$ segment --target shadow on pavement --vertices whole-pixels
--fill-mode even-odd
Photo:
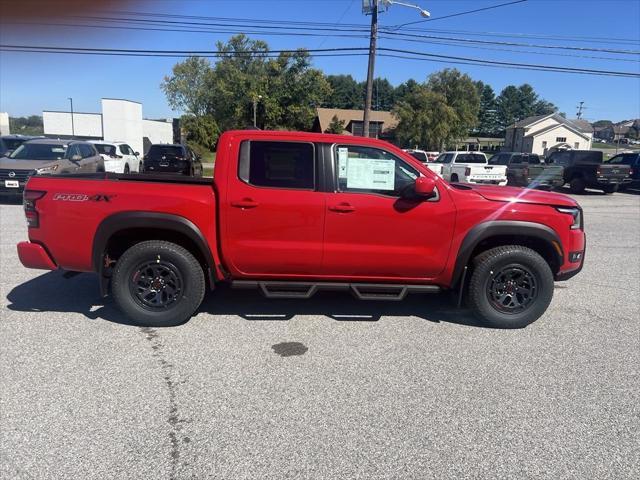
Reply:
[[[309,300],[280,299],[266,299],[257,291],[231,289],[227,286],[221,286],[213,292],[207,294],[198,312],[214,315],[236,315],[248,321],[287,321],[298,315],[321,315],[337,321],[377,322],[382,317],[402,317],[413,316],[435,323],[444,322],[462,325],[482,327],[481,323],[466,310],[457,309],[453,297],[447,294],[414,294],[399,302],[387,301],[360,301],[345,293],[321,292]],[[110,298],[100,298],[97,281],[94,274],[82,274],[65,280],[59,270],[44,274],[15,287],[7,294],[8,310],[26,312],[50,312],[79,313],[92,320],[101,319],[124,325],[133,325],[116,307]]]

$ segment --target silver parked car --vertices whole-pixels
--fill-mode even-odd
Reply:
[[[71,140],[55,140],[43,138],[26,141],[8,156],[0,158],[0,193],[19,194],[24,190],[24,185],[30,176],[36,174],[91,173],[105,172],[104,161],[93,145],[87,142]]]

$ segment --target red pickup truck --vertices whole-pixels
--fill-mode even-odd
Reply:
[[[309,133],[254,131],[228,131],[220,137],[213,180],[157,175],[87,174],[31,177],[23,194],[29,241],[18,244],[19,257],[25,267],[97,273],[102,295],[112,295],[123,312],[139,325],[170,326],[185,322],[198,308],[206,291],[225,281],[238,288],[259,288],[266,296],[276,298],[309,298],[318,290],[349,291],[362,300],[401,300],[409,293],[455,291],[487,325],[504,328],[523,327],[543,315],[553,297],[554,281],[565,280],[580,272],[584,261],[585,239],[582,210],[572,198],[560,194],[508,187],[448,184],[413,157],[386,142],[366,138]]]

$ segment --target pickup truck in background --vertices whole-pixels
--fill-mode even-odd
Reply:
[[[408,153],[419,161],[424,164],[435,161],[439,154],[439,152],[419,150],[420,149],[403,149],[404,152]]]
[[[630,166],[622,164],[603,164],[603,155],[602,151],[584,150],[565,150],[552,152],[546,159],[546,163],[563,167],[563,179],[565,184],[569,184],[570,191],[575,194],[583,193],[586,187],[601,190],[607,194],[615,193],[619,187],[631,183],[630,172]]]
[[[447,181],[454,182],[501,185],[507,185],[507,179],[506,172],[508,167],[501,165],[490,165],[487,160],[486,156],[480,152],[463,152],[454,151],[450,152],[444,152],[439,155],[435,162],[428,164],[428,168],[435,172]]]
[[[640,152],[624,152],[614,156],[605,164],[610,165],[626,165],[630,168],[629,175],[630,176],[629,181],[624,183],[619,186],[620,189],[624,189],[628,187],[632,187],[636,188],[640,187]]]
[[[559,165],[544,164],[537,154],[514,152],[500,152],[492,157],[489,161],[489,165],[503,165],[507,167],[507,173],[508,185],[515,186],[546,189],[551,189],[562,186],[564,182],[563,172],[564,168]]]
[[[214,179],[164,175],[87,174],[31,177],[23,197],[29,240],[18,244],[18,254],[23,265],[32,268],[96,273],[102,295],[112,295],[119,308],[137,325],[168,326],[184,323],[199,308],[206,291],[225,281],[235,288],[259,288],[266,297],[307,299],[319,290],[346,291],[363,300],[401,300],[409,293],[456,292],[487,325],[504,328],[523,327],[542,316],[552,299],[555,281],[567,280],[582,270],[585,242],[581,207],[571,198],[560,194],[507,187],[449,184],[415,159],[389,143],[362,137],[308,133],[247,130],[226,132],[219,138]]]

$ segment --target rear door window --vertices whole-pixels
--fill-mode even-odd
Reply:
[[[296,189],[315,189],[315,149],[312,143],[288,142],[254,141],[243,141],[240,148],[239,178],[250,185],[261,187]]]

